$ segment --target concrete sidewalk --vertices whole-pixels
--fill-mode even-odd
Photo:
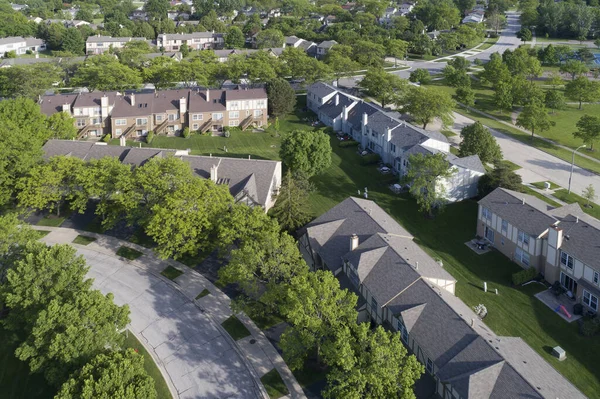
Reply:
[[[131,321],[129,328],[146,347],[165,377],[175,398],[269,398],[259,378],[276,367],[290,393],[287,398],[305,398],[303,390],[279,354],[259,328],[243,313],[236,315],[251,333],[249,337],[234,341],[221,326],[222,322],[232,315],[229,298],[199,273],[176,261],[158,259],[151,250],[135,244],[104,235],[74,229],[32,226],[37,229],[51,231],[42,240],[49,244],[72,244],[86,260],[90,268],[89,277],[94,278],[94,287],[104,293],[113,292],[116,304],[129,304]],[[142,256],[132,261],[117,256],[116,252],[123,245],[141,252]],[[169,265],[183,272],[173,282],[160,274]],[[71,243],[79,234],[96,238],[96,241],[86,246]],[[196,300],[197,296],[206,289],[211,293]]]

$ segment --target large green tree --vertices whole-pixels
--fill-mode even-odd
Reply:
[[[53,62],[41,63],[30,65],[15,65],[8,68],[0,68],[0,96],[7,98],[26,97],[31,99],[37,101],[42,94],[55,83],[60,83],[64,78],[63,69]]]
[[[230,49],[243,48],[245,44],[245,38],[240,28],[236,26],[231,26],[228,30],[225,37],[225,46]]]
[[[83,399],[106,398],[135,399],[140,398],[153,399],[157,397],[153,379],[147,373],[144,368],[144,358],[132,349],[99,354],[81,368],[74,373],[70,377],[61,387],[54,399]]]
[[[600,83],[590,80],[584,76],[580,76],[568,82],[565,86],[565,93],[566,97],[579,103],[579,109],[582,109],[583,102],[592,102],[597,101],[600,97]]]
[[[522,112],[518,115],[516,123],[519,126],[531,131],[533,138],[536,131],[547,131],[555,124],[550,119],[548,111],[540,100],[536,99],[532,101],[523,108]]]
[[[38,232],[34,230],[27,224],[23,224],[16,214],[8,213],[4,215],[0,215],[0,288],[5,279],[7,269],[14,266],[18,260],[23,257],[27,250],[27,244],[32,241],[36,241],[39,237]]]
[[[406,101],[407,105],[403,109],[413,117],[415,121],[421,124],[424,129],[428,124],[434,120],[434,118],[439,118],[444,126],[452,124],[452,114],[455,103],[449,93],[434,88],[416,87],[410,90]]]
[[[138,87],[142,82],[140,74],[137,70],[132,69],[126,65],[122,64],[116,59],[110,55],[98,55],[100,56],[91,57],[85,61],[83,65],[79,67],[72,78],[71,83],[76,86],[81,86],[86,87],[91,90],[99,90],[104,91],[115,90],[134,89]]]
[[[591,151],[593,151],[593,147],[595,142],[600,138],[600,117],[596,115],[588,115],[586,114],[581,117],[576,124],[578,130],[572,134],[574,137],[582,140],[585,144],[589,145]]]
[[[266,29],[258,33],[256,37],[256,44],[257,48],[261,49],[270,48],[278,48],[282,47],[284,42],[284,37],[280,30],[274,29]]]
[[[75,120],[69,113],[65,112],[57,112],[50,116],[47,120],[47,127],[53,138],[60,139],[74,139],[77,135],[77,129],[75,126]]]
[[[480,197],[484,197],[495,189],[500,187],[515,191],[522,191],[522,181],[521,176],[517,174],[508,166],[502,163],[496,163],[493,170],[481,177],[478,183],[478,194]]]
[[[312,219],[308,208],[309,198],[310,184],[306,178],[300,174],[295,174],[288,172],[284,177],[282,184],[277,194],[275,204],[269,212],[276,219],[283,230],[293,233]]]
[[[294,110],[296,103],[296,94],[294,90],[286,80],[281,78],[277,78],[267,82],[267,92],[268,98],[269,114],[275,117],[280,117],[290,113]]]
[[[478,155],[480,159],[483,163],[491,163],[502,159],[502,153],[500,147],[488,129],[478,121],[473,124],[466,126],[461,129],[461,134],[462,140],[459,149],[459,156],[464,157],[472,155]]]
[[[432,216],[434,210],[440,210],[444,205],[446,201],[445,197],[446,193],[443,180],[452,176],[455,172],[450,166],[443,153],[426,155],[422,154],[414,154],[409,157],[409,163],[406,174],[404,178],[410,185],[410,193],[415,197],[420,210]]]
[[[329,136],[324,132],[320,130],[316,131],[310,131],[298,130],[285,135],[282,140],[280,150],[280,157],[290,170],[297,173],[302,173],[309,178],[322,172],[331,165],[331,153],[332,153]]]
[[[401,103],[408,90],[407,82],[395,75],[388,73],[382,68],[370,68],[367,72],[363,79],[359,83],[359,87],[365,90],[367,94],[377,99],[383,108],[391,103]]]

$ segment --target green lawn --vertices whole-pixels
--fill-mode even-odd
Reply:
[[[60,227],[65,220],[67,216],[62,216],[58,217],[53,214],[51,214],[44,217],[38,221],[37,225],[39,226],[56,227]]]
[[[324,173],[313,179],[316,189],[311,195],[311,203],[314,214],[319,215],[349,196],[368,186],[369,198],[374,200],[415,236],[417,241],[432,257],[442,259],[445,269],[458,280],[456,293],[467,305],[472,306],[482,303],[489,309],[486,324],[499,335],[520,336],[551,364],[589,396],[597,396],[600,391],[600,370],[597,366],[597,360],[600,356],[600,345],[594,344],[596,338],[585,338],[579,335],[576,323],[568,324],[533,296],[544,287],[536,285],[515,288],[511,286],[511,276],[521,268],[496,251],[481,255],[477,255],[463,244],[475,236],[477,205],[473,200],[449,205],[445,211],[434,219],[427,219],[418,211],[415,201],[403,195],[394,195],[387,187],[389,176],[378,174],[374,166],[361,166],[359,157],[353,150],[333,146],[332,166]],[[566,361],[559,362],[549,354],[549,348],[561,345],[569,355]],[[482,287],[484,281],[488,283],[488,292],[484,293]],[[498,296],[492,293],[496,287],[500,291]]]
[[[117,255],[125,258],[130,260],[134,260],[138,258],[144,254],[132,248],[124,246],[121,246],[117,251],[116,253]]]
[[[542,182],[537,182],[531,183],[531,185],[539,189],[545,190],[546,188],[545,184],[547,183],[546,181],[540,181]],[[560,187],[554,183],[551,182],[547,182],[549,183],[550,183],[550,189],[553,190],[557,189]]]
[[[44,237],[50,233],[50,231],[48,230],[36,230],[36,231],[38,235],[38,239],[40,239]]]
[[[518,165],[510,161],[506,160],[502,160],[500,163],[509,169],[509,170],[514,171],[522,168]]]
[[[263,376],[261,377],[261,381],[271,399],[277,399],[284,396],[289,394],[289,392],[277,369],[273,369]]]
[[[500,37],[495,37],[497,38],[487,38],[483,44],[479,47],[478,46],[477,50],[484,50],[488,49],[495,44],[496,44],[499,38]]]
[[[178,277],[184,273],[180,270],[172,266],[168,266],[168,267],[164,269],[161,273],[163,276],[173,281],[174,280]]]
[[[83,245],[87,245],[97,240],[96,239],[96,238],[88,236],[82,235],[78,235],[72,242],[75,244]]]
[[[206,296],[210,294],[210,292],[209,290],[205,288],[203,291],[198,294],[195,298],[197,300]]]
[[[235,341],[239,340],[246,337],[250,335],[249,331],[244,325],[236,316],[232,315],[226,320],[221,324],[222,326]]]
[[[538,198],[554,207],[559,207],[562,205],[561,204],[549,198],[538,192],[527,186],[523,185],[523,192]]]
[[[554,192],[553,196],[567,203],[571,203],[578,202],[584,212],[594,217],[595,218],[600,219],[600,205],[590,202],[591,207],[586,206],[588,203],[588,201],[579,195],[573,192],[569,194],[567,189],[562,189]]]
[[[126,336],[124,344],[125,348],[132,348],[144,357],[144,367],[146,371],[153,379],[155,383],[155,388],[157,392],[157,399],[173,399],[168,386],[164,379],[164,377],[151,356],[144,347],[130,331]]]

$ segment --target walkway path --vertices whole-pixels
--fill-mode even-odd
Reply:
[[[259,378],[274,368],[280,373],[290,393],[287,398],[306,398],[302,389],[279,354],[256,325],[243,313],[237,315],[252,335],[235,342],[221,326],[222,322],[232,315],[229,298],[199,273],[175,261],[158,259],[150,249],[104,235],[64,228],[33,227],[51,232],[42,239],[49,244],[67,243],[74,246],[80,255],[84,256],[90,268],[88,276],[94,279],[94,287],[105,293],[113,293],[115,302],[120,305],[128,304],[131,312],[129,328],[148,350],[161,370],[175,398],[269,398]],[[117,256],[116,252],[123,244],[144,254],[136,260],[132,261]],[[184,273],[172,282],[160,274],[167,266],[173,266]],[[78,234],[94,237],[96,241],[86,246],[71,244]],[[206,289],[211,293],[196,300],[197,295]]]

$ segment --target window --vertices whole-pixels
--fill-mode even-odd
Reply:
[[[122,129],[116,129],[115,132],[117,136],[120,136],[122,133]]]
[[[266,108],[265,100],[258,100],[257,103],[257,107],[260,108]]]
[[[527,266],[531,265],[530,264],[530,257],[529,253],[525,251],[521,248],[517,247],[515,251],[515,259],[521,263]]]
[[[506,220],[502,220],[501,230],[502,234],[507,235],[508,223]]]
[[[163,119],[163,115],[156,115],[156,120],[157,122],[161,122]]]
[[[390,142],[390,150],[393,154],[394,152],[395,154],[396,148],[395,144],[391,144]]]
[[[592,294],[586,290],[583,290],[583,303],[595,311],[599,310],[598,309],[598,297]]]
[[[485,208],[482,208],[482,216],[484,219],[491,220],[492,216],[492,215],[491,211],[487,208],[483,207]]]
[[[98,44],[97,42],[97,47],[102,47],[105,45],[103,43],[99,42]]]
[[[230,109],[235,110],[239,109],[239,103],[236,101],[232,101],[230,102],[229,103]]]
[[[229,118],[233,118],[235,119],[239,118],[239,112],[237,111],[231,111],[233,112],[229,112]]]
[[[408,344],[408,332],[406,328],[401,320],[398,320],[398,330],[399,330],[401,334],[401,338],[404,343]]]
[[[193,124],[192,127],[193,130],[198,130],[199,126],[198,124]]]
[[[263,111],[261,110],[254,110],[254,117],[261,117],[263,115]]]
[[[239,125],[239,120],[230,120],[229,122],[229,126],[231,127],[235,127]]]
[[[212,119],[216,121],[224,119],[223,118],[223,113],[213,113],[212,115]]]
[[[86,123],[85,119],[77,119],[77,127],[80,128],[85,126],[86,124]]]
[[[127,124],[127,120],[125,119],[116,119],[115,121],[115,125],[118,126],[125,126]]]
[[[175,114],[168,114],[168,120],[171,121],[175,121],[177,119],[177,115]]]
[[[560,261],[561,265],[563,265],[572,270],[573,268],[573,257],[566,253],[561,251],[560,257]]]
[[[518,242],[523,244],[525,247],[525,245],[529,245],[529,241],[530,237],[528,234],[521,231],[519,231],[518,234]]]
[[[598,284],[600,279],[600,274],[598,272],[594,271],[593,274],[593,282],[596,284]]]
[[[201,114],[194,114],[193,113],[192,120],[196,121],[203,120],[203,115]]]
[[[136,121],[136,125],[140,126],[143,125],[147,125],[148,121],[147,118],[137,118]]]
[[[426,371],[431,374],[433,375],[433,371],[434,365],[431,359],[427,358],[426,365]]]

